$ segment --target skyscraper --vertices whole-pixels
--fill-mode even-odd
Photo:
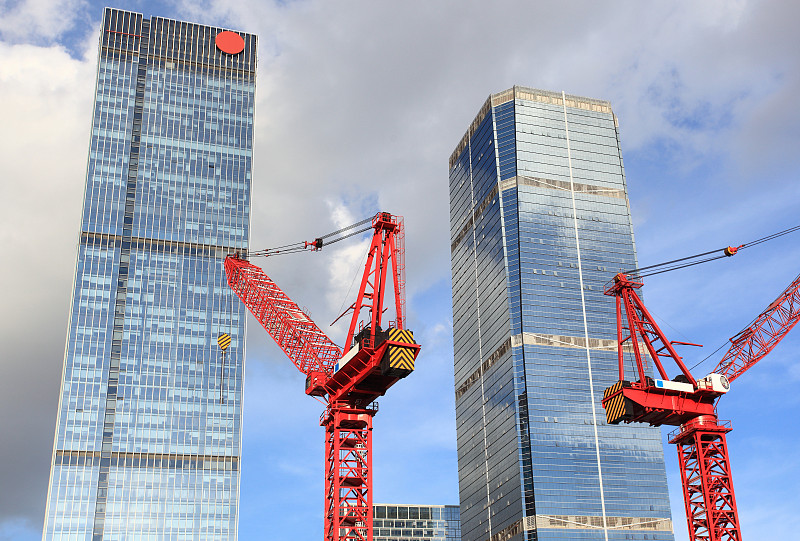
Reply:
[[[581,539],[673,540],[660,431],[636,425],[608,426],[601,404],[603,390],[617,380],[615,302],[603,294],[604,285],[617,271],[636,267],[636,256],[616,119],[608,102],[515,86],[488,98],[449,159],[456,407],[462,538],[466,541]]]
[[[83,209],[44,528],[43,539],[236,539],[237,527],[245,311],[226,284],[223,256],[248,247],[256,62],[256,36],[206,26],[106,8],[102,26]],[[216,339],[225,332],[233,337],[224,364]]]

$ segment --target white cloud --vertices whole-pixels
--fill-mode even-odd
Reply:
[[[95,67],[88,62],[73,59],[60,47],[43,48],[27,45],[10,46],[0,43],[0,87],[2,94],[0,113],[5,127],[0,133],[0,162],[3,168],[3,181],[0,187],[0,237],[5,253],[18,256],[24,268],[2,266],[3,283],[12,284],[23,280],[30,288],[2,288],[3,305],[21,307],[15,316],[5,313],[6,324],[24,330],[29,322],[19,317],[20,312],[33,315],[37,312],[32,303],[43,308],[60,299],[63,303],[68,297],[68,288],[51,289],[53,281],[61,285],[70,280],[74,257],[74,244],[78,231],[91,112],[91,103]]]
[[[15,3],[5,2],[0,3],[0,35],[4,40],[13,42],[48,41],[55,39],[73,26],[79,9],[88,3],[84,0],[23,0]]]
[[[95,63],[72,59],[61,47],[12,46],[0,42],[0,116],[4,120],[0,134],[0,240],[4,264],[0,266],[0,280],[4,285],[0,290],[0,337],[5,344],[0,367],[0,412],[0,432],[15,435],[0,439],[0,454],[15,466],[0,469],[0,485],[7,487],[0,496],[1,519],[7,516],[21,516],[37,521],[42,519],[56,409],[58,382],[61,371],[66,325],[84,180]]]

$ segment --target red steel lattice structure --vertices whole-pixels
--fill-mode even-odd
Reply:
[[[797,276],[792,282],[755,320],[752,324],[731,339],[732,345],[715,368],[714,372],[725,375],[729,381],[733,381],[772,350],[778,343],[800,319],[800,276]]]
[[[335,362],[342,356],[342,350],[325,335],[302,309],[293,301],[259,268],[235,256],[229,256],[225,261],[225,268],[229,285],[300,371],[306,374],[315,371],[331,373]]]
[[[376,398],[383,395],[393,384],[413,371],[420,346],[414,342],[413,333],[405,329],[403,221],[401,217],[379,212],[371,221],[373,234],[357,298],[348,311],[352,314],[344,349],[339,348],[262,270],[236,255],[226,257],[225,267],[229,285],[302,373],[306,375],[306,394],[326,399],[329,404],[319,420],[325,431],[325,508],[324,529],[326,541],[372,541],[372,418],[377,412]],[[382,326],[382,316],[387,306],[385,290],[391,278],[396,317],[385,330]],[[317,249],[322,245],[316,241],[304,245]],[[367,315],[362,319],[362,309],[367,309]]]
[[[643,284],[629,280],[625,274],[618,274],[605,294],[616,296],[617,316],[619,381],[604,392],[603,404],[609,425],[624,422],[646,422],[654,426],[669,425],[680,427],[670,435],[670,442],[677,445],[687,519],[691,541],[742,541],[725,435],[731,430],[729,422],[717,420],[715,401],[729,390],[730,383],[770,352],[800,319],[800,275],[744,330],[731,339],[732,345],[712,373],[698,381],[693,377],[674,348],[674,344],[697,345],[667,340],[635,291]],[[625,381],[624,362],[626,353],[633,356],[639,380]],[[661,359],[671,359],[682,373],[670,381]],[[651,359],[662,380],[648,377],[645,353]]]
[[[677,445],[678,459],[684,493],[684,502],[691,539],[699,541],[724,540],[740,540],[741,536],[731,475],[729,459],[725,434],[731,430],[729,422],[718,422],[716,415],[696,417],[682,425],[676,436],[669,440]]]
[[[326,475],[325,479],[326,501],[325,539],[353,540],[372,539],[371,512],[373,502],[370,477],[372,457],[371,450],[372,418],[377,410],[373,408],[331,408],[323,413],[321,423],[325,428]]]

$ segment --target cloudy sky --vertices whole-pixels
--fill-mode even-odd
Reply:
[[[447,181],[447,158],[488,95],[517,84],[610,100],[618,115],[640,264],[647,265],[732,244],[741,244],[800,223],[800,32],[800,4],[785,1],[443,2],[268,1],[150,2],[133,0],[115,7],[258,33],[260,39],[253,220],[253,248],[312,238],[383,209],[406,217],[410,326],[426,348],[415,373],[382,401],[374,432],[376,502],[454,504],[458,502],[453,392]],[[0,0],[0,274],[0,540],[35,540],[41,535],[84,181],[102,2],[79,0]],[[248,338],[240,525],[241,539],[262,538],[266,527],[274,540],[318,538],[322,532],[322,429],[316,425],[321,406],[302,394],[302,376],[254,323]],[[800,331],[795,331],[766,359],[738,381],[720,406],[720,417],[734,421],[729,443],[743,531],[746,540],[800,539],[800,465],[795,458],[800,452],[800,366],[796,354]],[[800,272],[800,232],[741,252],[738,257],[648,279],[647,302],[672,339],[707,344],[702,353],[686,352],[691,367],[748,323]],[[360,246],[276,259],[270,275],[321,324],[334,320],[359,262]],[[674,447],[665,446],[677,539],[687,539]],[[695,370],[701,376],[714,366],[710,360]]]

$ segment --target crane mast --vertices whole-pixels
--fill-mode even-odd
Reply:
[[[731,382],[768,353],[800,319],[800,276],[744,330],[731,339],[732,345],[712,373],[698,380],[693,377],[674,348],[674,344],[697,345],[667,340],[636,292],[643,284],[629,279],[627,275],[619,273],[604,293],[616,297],[619,381],[604,391],[603,403],[609,425],[624,422],[646,422],[654,426],[670,425],[679,427],[670,434],[669,441],[677,446],[690,541],[742,541],[725,434],[731,431],[730,422],[718,420],[714,403],[729,390]],[[626,356],[633,356],[639,380],[625,380],[624,361]],[[663,361],[671,359],[682,373],[669,381]],[[652,360],[661,379],[655,379],[649,375],[646,356]]]
[[[420,347],[414,340],[412,331],[405,330],[403,219],[381,211],[371,219],[372,238],[357,298],[347,311],[352,313],[344,348],[338,346],[258,267],[236,255],[228,256],[224,262],[228,283],[251,312],[306,378],[305,394],[325,399],[328,405],[319,419],[325,430],[325,504],[324,529],[326,541],[372,541],[372,419],[378,410],[376,399],[395,383],[412,372]],[[386,288],[389,281],[393,283],[393,293],[396,318],[384,328],[383,315],[386,308]],[[304,245],[313,249],[322,248],[322,239]],[[362,318],[364,308],[368,314]]]

